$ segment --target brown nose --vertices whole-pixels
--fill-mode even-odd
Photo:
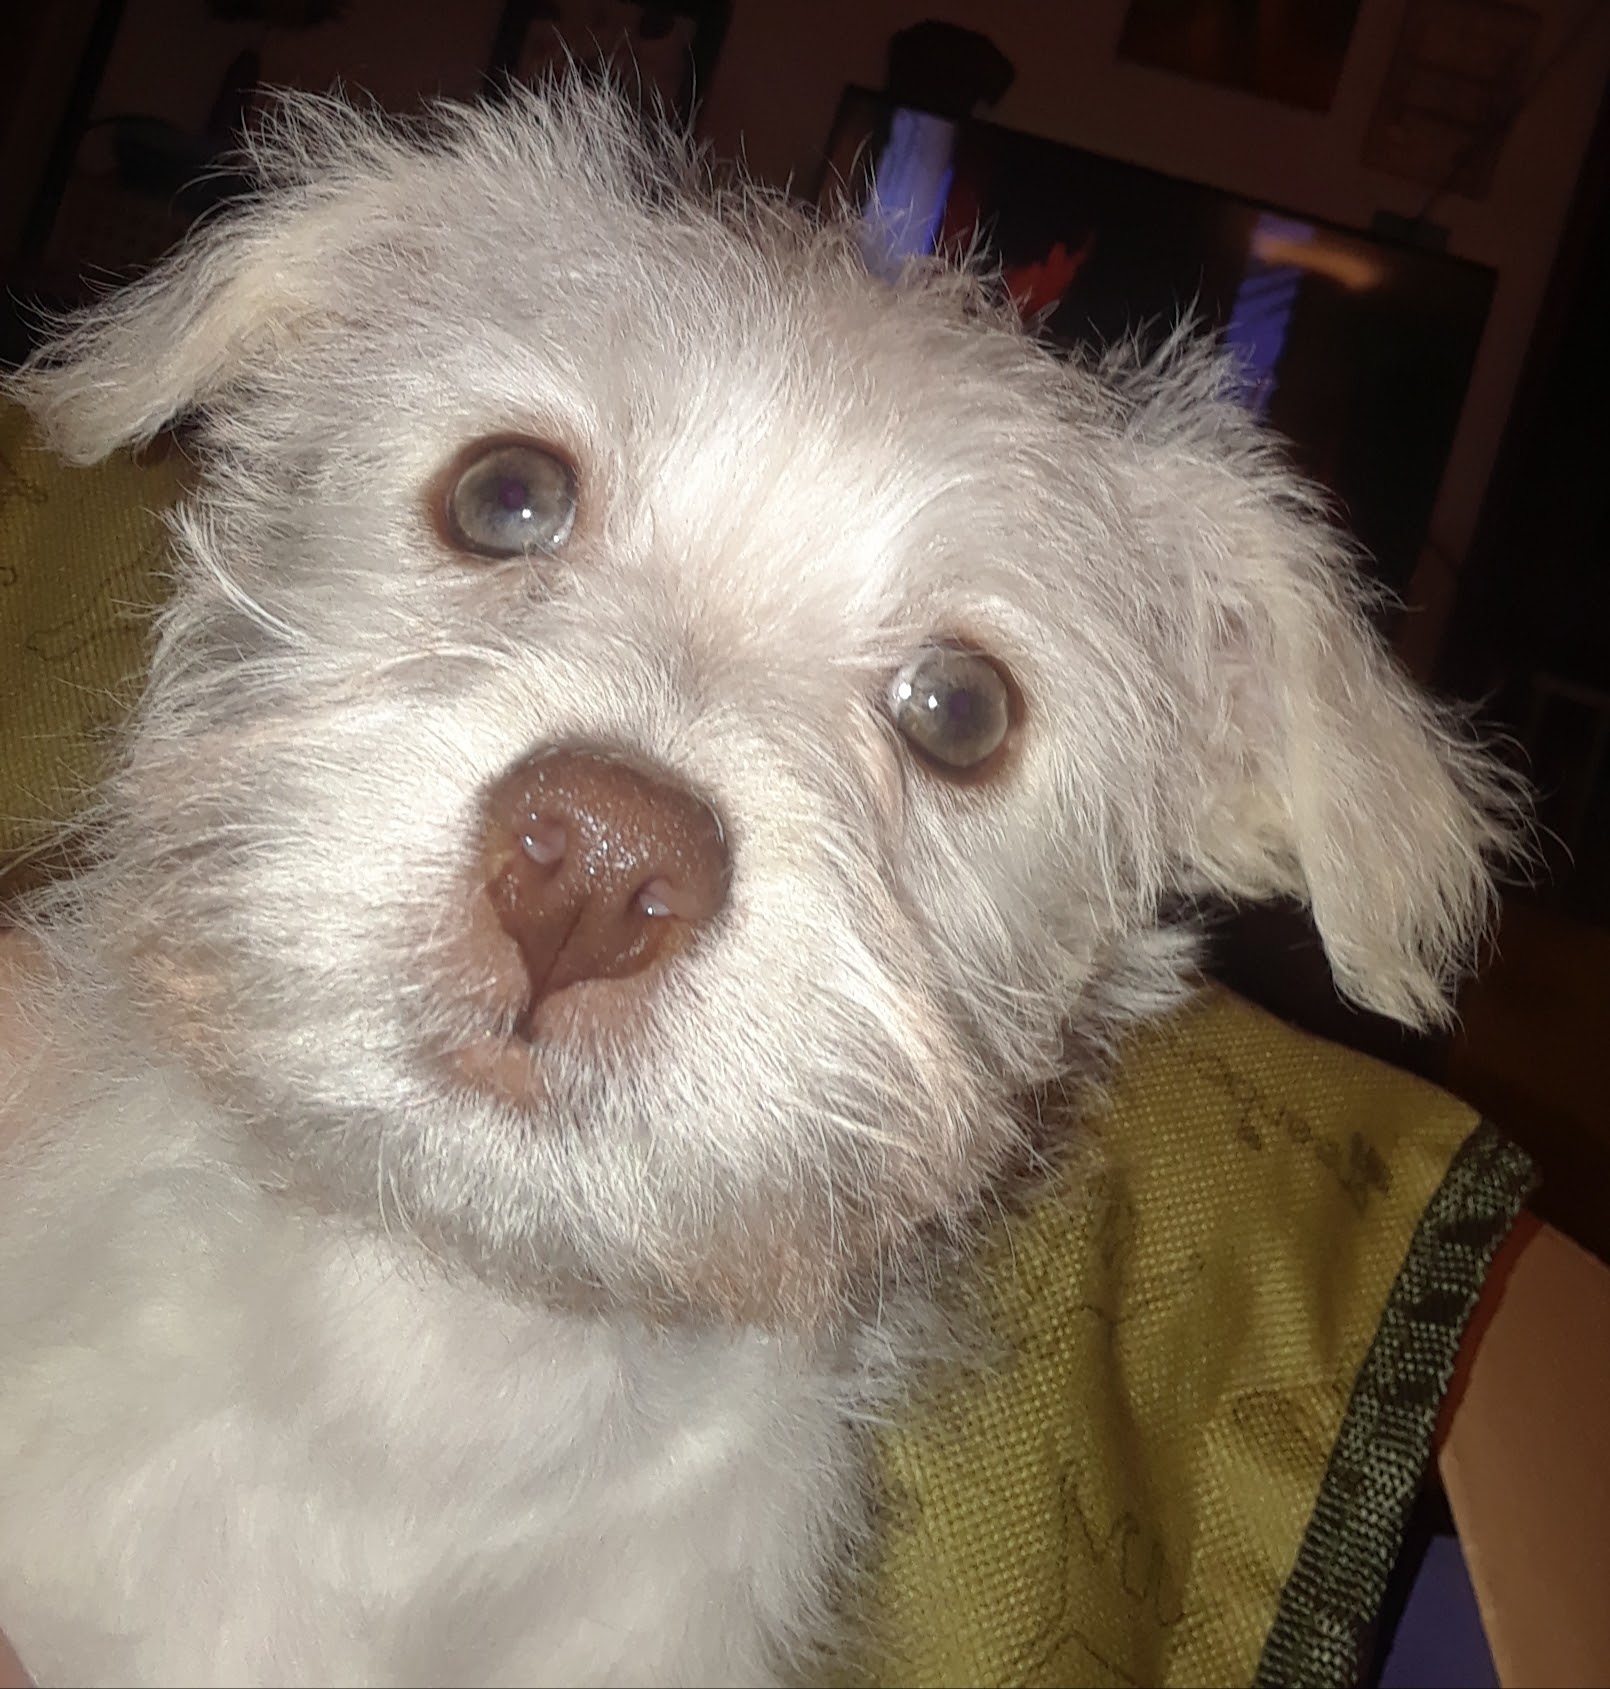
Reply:
[[[532,989],[526,1019],[542,1000],[579,981],[621,978],[648,969],[721,909],[727,893],[729,861],[720,821],[706,804],[671,779],[589,752],[552,752],[519,764],[496,783],[490,794],[486,884],[499,921],[520,950]]]

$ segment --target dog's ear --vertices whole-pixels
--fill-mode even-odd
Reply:
[[[259,186],[255,196],[193,230],[149,275],[54,323],[51,335],[4,385],[34,416],[47,440],[71,462],[94,462],[121,446],[145,443],[183,412],[219,397],[260,358],[294,337],[326,296],[332,258],[351,246],[375,211],[387,155],[404,153],[374,117],[335,98],[285,94],[264,116],[251,136],[241,167]]]
[[[1154,500],[1148,523],[1168,561],[1185,576],[1175,586],[1187,607],[1173,659],[1181,675],[1184,803],[1180,869],[1186,887],[1242,899],[1294,896],[1308,902],[1340,988],[1353,1000],[1414,1026],[1447,1019],[1458,978],[1473,964],[1494,905],[1493,865],[1515,849],[1525,824],[1519,782],[1475,740],[1459,716],[1434,704],[1399,671],[1370,622],[1359,570],[1319,502],[1229,394],[1225,366],[1174,347],[1160,365],[1130,373],[1130,430],[1151,487],[1167,489],[1166,509]]]
[[[314,302],[316,230],[301,220],[255,210],[223,218],[216,226],[181,243],[151,274],[55,324],[53,334],[5,384],[34,417],[47,441],[71,462],[93,463],[122,446],[144,444],[185,411],[218,397],[274,338],[291,335]]]

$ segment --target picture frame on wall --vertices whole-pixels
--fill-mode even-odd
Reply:
[[[1316,111],[1330,109],[1351,43],[1361,0],[1130,0],[1118,44],[1119,58],[1203,82]]]
[[[1506,0],[1409,0],[1391,65],[1364,143],[1362,162],[1372,169],[1479,202],[1489,194],[1510,120],[1522,102],[1541,31],[1542,18],[1535,9]]]
[[[730,12],[730,0],[508,0],[496,34],[489,76],[495,90],[514,84],[535,85],[549,78],[611,76],[644,107],[657,106],[684,125],[690,124],[716,63]]]

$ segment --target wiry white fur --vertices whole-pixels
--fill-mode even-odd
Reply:
[[[0,1080],[11,1150],[0,1197],[0,1618],[47,1681],[762,1682],[808,1660],[865,1509],[856,1426],[891,1384],[937,1242],[960,1239],[1027,1150],[1014,1100],[1181,991],[1192,945],[1161,913],[1184,894],[1307,897],[1346,992],[1410,1022],[1437,1017],[1482,927],[1512,804],[1487,759],[1397,675],[1367,629],[1339,540],[1226,394],[1215,358],[1182,338],[1160,359],[1061,364],[1032,344],[967,274],[920,267],[896,290],[863,274],[852,236],[743,189],[711,189],[674,142],[644,137],[604,98],[574,94],[442,113],[406,132],[328,102],[291,102],[258,147],[263,197],[64,330],[16,384],[63,453],[89,462],[199,407],[201,485],[176,522],[177,589],[122,767],[96,823],[101,861],[38,911],[51,974],[32,1010],[37,1054]],[[456,961],[486,786],[539,746],[617,747],[670,769],[720,808],[734,851],[731,905],[612,1046],[545,1049],[545,1101],[524,1111],[456,1080],[441,1055],[483,1032]],[[426,520],[427,490],[464,443],[507,430],[562,443],[577,461],[583,513],[560,556],[492,567],[455,557]],[[933,635],[964,637],[1010,669],[1025,703],[1017,744],[993,778],[954,786],[911,761],[886,717],[888,676]]]

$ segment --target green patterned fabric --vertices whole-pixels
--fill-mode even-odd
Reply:
[[[993,1233],[977,1264],[975,1296],[1002,1351],[975,1374],[952,1374],[884,1439],[881,1547],[864,1621],[871,1652],[851,1678],[875,1685],[1335,1685],[1358,1682],[1411,1493],[1430,1461],[1435,1412],[1491,1253],[1517,1213],[1527,1185],[1524,1161],[1456,1099],[1414,1077],[1301,1033],[1224,992],[1212,991],[1128,1039],[1105,1104],[1083,1121],[1099,1148]]]

